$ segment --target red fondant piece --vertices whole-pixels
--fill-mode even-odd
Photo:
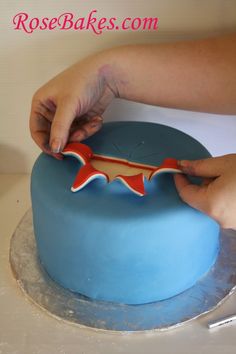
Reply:
[[[179,169],[177,160],[173,158],[166,158],[163,162],[159,167],[160,168],[168,168]]]
[[[70,155],[75,157],[80,160],[83,164],[85,164],[90,161],[90,160],[93,156],[93,153],[90,147],[84,144],[80,143],[69,143],[64,149],[62,153],[62,154],[66,155]]]
[[[177,160],[172,158],[168,158],[164,160],[162,164],[158,167],[150,174],[149,179],[150,180],[155,176],[158,174],[166,172],[169,172],[182,173],[181,169],[179,168]]]
[[[102,177],[108,182],[109,182],[109,178],[107,174],[103,172],[96,170],[90,163],[86,163],[85,165],[81,167],[78,173],[71,189],[72,189],[73,192],[75,192],[81,189],[93,180],[97,178]]]
[[[120,180],[132,191],[136,194],[140,196],[144,196],[146,193],[145,194],[144,181],[144,177],[143,173],[140,173],[140,174],[129,176],[122,175],[118,175],[114,178]]]
[[[147,165],[136,164],[122,159],[119,160],[118,158],[114,159],[106,156],[101,156],[97,155],[93,156],[93,153],[89,146],[81,143],[69,143],[62,152],[64,155],[68,155],[76,157],[84,166],[80,168],[72,187],[72,191],[77,191],[81,189],[93,180],[97,178],[102,177],[109,183],[109,178],[107,174],[101,171],[95,169],[90,163],[91,158],[99,159],[110,162],[119,162],[128,166],[142,167],[145,169],[154,170],[150,173],[149,180],[151,180],[155,176],[160,173],[167,172],[178,173],[182,173],[178,166],[177,160],[172,158],[165,159],[163,163],[158,167],[151,167]],[[143,173],[131,176],[118,175],[114,178],[119,180],[126,186],[137,195],[142,196],[146,194],[144,184],[144,177]]]

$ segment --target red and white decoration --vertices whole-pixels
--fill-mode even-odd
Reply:
[[[80,168],[75,180],[71,189],[74,192],[79,191],[92,181],[97,178],[101,178],[105,179],[109,183],[110,181],[109,176],[104,172],[97,169],[93,167],[91,161],[94,160],[100,160],[105,161],[111,163],[118,163],[123,164],[130,167],[134,167],[150,171],[148,177],[149,181],[156,176],[162,173],[182,173],[181,169],[178,166],[176,159],[169,158],[165,159],[161,165],[156,167],[150,165],[140,164],[132,162],[122,159],[109,157],[103,155],[93,154],[91,148],[84,144],[80,143],[69,143],[65,148],[62,153],[63,155],[68,156],[72,156],[76,158],[80,161],[83,166]],[[140,196],[145,196],[144,177],[145,179],[143,172],[135,175],[123,175],[119,174],[115,176],[114,180],[119,180],[130,190],[134,193]]]

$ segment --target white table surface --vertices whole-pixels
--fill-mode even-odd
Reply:
[[[41,310],[31,303],[20,290],[11,272],[8,259],[10,239],[17,225],[24,214],[30,207],[29,182],[29,175],[0,175],[0,301],[0,354],[101,354],[132,353],[139,354],[143,353],[150,354],[154,353],[209,354],[233,354],[236,350],[236,322],[211,330],[207,329],[207,323],[211,320],[236,312],[236,292],[215,311],[176,329],[160,333],[128,334],[124,335],[81,328],[57,320]],[[223,117],[183,112],[159,109],[146,108],[147,120],[157,121],[154,115],[159,111],[159,122],[178,127],[193,135],[205,144],[214,156],[230,152],[236,152],[236,122],[235,117]],[[133,110],[129,108],[130,116],[135,116],[137,105]],[[199,119],[204,121],[204,130],[199,123]],[[129,119],[124,108],[124,116]],[[225,129],[222,129],[223,118]],[[191,118],[186,120],[186,114]],[[114,114],[114,119],[118,118]]]

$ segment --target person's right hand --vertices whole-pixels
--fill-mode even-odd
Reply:
[[[179,161],[179,166],[186,175],[202,177],[203,179],[202,185],[192,184],[185,175],[175,174],[175,182],[178,193],[185,203],[207,214],[214,219],[224,228],[231,228],[236,230],[236,154],[229,154],[229,155],[192,161]]]
[[[78,63],[61,73],[40,88],[33,96],[30,118],[30,130],[33,139],[43,151],[52,155],[58,158],[63,158],[60,153],[68,141],[80,141],[90,136],[100,129],[102,125],[102,114],[108,105],[116,94],[117,86],[112,74],[110,66],[101,60],[102,55],[97,54]]]

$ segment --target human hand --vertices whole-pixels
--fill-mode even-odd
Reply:
[[[102,114],[108,105],[116,94],[116,83],[113,79],[111,67],[104,62],[103,54],[99,53],[76,64],[58,75],[43,86],[36,92],[33,98],[30,117],[30,130],[33,139],[43,151],[52,155],[57,158],[63,158],[60,153],[63,149],[67,142],[80,141],[90,136],[100,129],[102,125]]]
[[[229,228],[236,229],[236,154],[230,154],[224,156],[193,161],[179,161],[179,165],[183,172],[188,175],[202,177],[203,179],[202,185],[198,186],[191,183],[186,176],[178,174],[175,175],[175,182],[177,190],[182,200],[191,206],[207,214],[214,219],[224,228]]]

